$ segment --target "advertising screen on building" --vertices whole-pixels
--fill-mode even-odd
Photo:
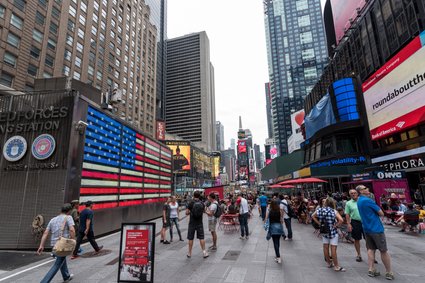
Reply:
[[[357,10],[360,10],[365,5],[367,1],[365,0],[331,0],[332,13],[335,30],[335,32],[337,43],[341,40],[345,33],[344,29],[348,29],[351,26],[350,19],[354,20],[357,16]]]
[[[296,150],[301,148],[301,144],[304,140],[301,130],[301,126],[304,122],[305,113],[303,109],[291,114],[292,135],[289,137],[288,142],[288,152],[291,153]]]
[[[425,32],[422,32],[419,36],[414,39],[381,68],[362,84],[367,115],[372,140],[377,140],[401,131],[425,121],[425,98],[424,94],[425,78]]]
[[[181,173],[185,173],[191,170],[191,149],[190,142],[186,141],[166,141],[166,145],[171,149],[173,154],[172,159],[173,168],[173,172],[178,174]]]
[[[247,145],[245,140],[239,140],[238,143],[238,153],[243,153],[247,152]]]

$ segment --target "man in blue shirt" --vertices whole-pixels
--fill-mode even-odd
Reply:
[[[375,268],[375,252],[378,248],[380,252],[382,261],[386,269],[386,279],[393,280],[394,276],[391,267],[391,258],[388,252],[384,230],[380,217],[385,215],[381,209],[373,200],[369,198],[369,189],[362,185],[360,185],[355,188],[360,195],[357,201],[358,210],[362,220],[363,230],[365,234],[366,244],[368,255],[368,265],[369,267],[368,276],[373,277],[379,276],[380,274]]]
[[[95,240],[93,228],[93,213],[92,208],[93,204],[92,201],[88,201],[84,203],[86,207],[80,214],[80,221],[79,226],[76,246],[72,255],[71,259],[74,259],[80,256],[77,254],[83,239],[86,235],[88,240],[96,252],[99,252],[102,248],[103,250],[103,246],[98,246]]]
[[[262,192],[260,198],[259,196],[259,200],[261,211],[261,215],[263,222],[265,219],[267,207],[267,200],[268,200],[267,196],[265,196],[264,192]]]

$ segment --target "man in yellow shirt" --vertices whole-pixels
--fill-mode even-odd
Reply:
[[[416,205],[416,208],[419,212],[419,220],[422,221],[425,219],[425,211],[420,205]]]

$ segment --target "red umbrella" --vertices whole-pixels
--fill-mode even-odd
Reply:
[[[282,186],[278,184],[273,184],[275,185],[270,185],[269,188],[282,188]]]
[[[294,186],[290,185],[282,185],[281,188],[288,188],[286,189],[292,188],[296,188]]]
[[[297,184],[310,183],[327,183],[327,181],[317,178],[311,177],[309,178],[303,178],[290,180],[284,181],[278,184],[281,185]]]

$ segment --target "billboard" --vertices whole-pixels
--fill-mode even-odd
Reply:
[[[171,149],[173,154],[172,158],[173,172],[179,174],[183,173],[187,173],[191,168],[191,149],[190,142],[186,141],[166,141],[166,145]]]
[[[246,153],[247,151],[247,147],[246,140],[239,140],[238,143],[238,153]]]
[[[296,150],[301,148],[301,144],[304,140],[304,138],[301,131],[301,126],[304,122],[305,113],[303,108],[302,110],[292,113],[291,115],[292,135],[289,137],[288,142],[288,153],[291,153]]]
[[[165,128],[166,130],[165,122],[163,121],[156,121],[156,139],[159,140],[164,140],[165,138]]]
[[[367,1],[365,0],[331,0],[332,13],[335,31],[336,38],[337,44],[341,40],[345,33],[345,29],[347,29],[351,26],[350,19],[353,20],[357,17],[357,13],[364,7]]]
[[[425,32],[423,32],[415,38],[405,47],[368,79],[362,85],[367,116],[372,140],[377,140],[401,131],[425,121],[425,103],[423,86],[425,86]]]

